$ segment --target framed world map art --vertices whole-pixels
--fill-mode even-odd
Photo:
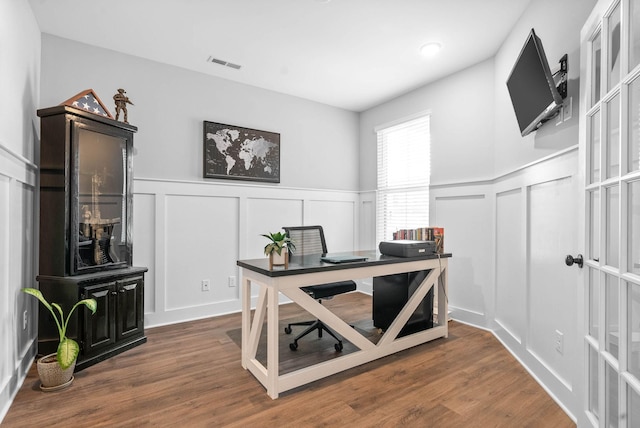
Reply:
[[[204,152],[203,156],[204,162],[203,178],[213,178],[245,180],[276,183],[280,183],[280,134],[271,132],[212,122],[204,121]]]

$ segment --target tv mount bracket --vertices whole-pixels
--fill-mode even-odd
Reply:
[[[562,99],[566,99],[567,95],[568,67],[568,55],[564,54],[559,61],[559,70],[553,76],[559,75],[559,83],[557,89]]]

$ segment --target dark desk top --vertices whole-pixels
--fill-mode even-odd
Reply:
[[[366,261],[349,262],[334,264],[321,261],[320,258],[326,254],[315,254],[300,256],[293,255],[290,259],[288,270],[281,266],[274,266],[272,271],[269,268],[269,257],[259,259],[241,260],[237,260],[237,265],[243,268],[271,277],[277,277],[300,274],[312,273],[321,271],[340,270],[359,267],[365,267],[385,264],[410,262],[418,260],[438,259],[438,254],[423,255],[415,257],[399,257],[383,255],[373,249],[372,251],[357,251],[341,253],[329,253],[330,256],[353,255],[368,257]],[[439,254],[441,258],[449,258],[453,255],[450,253]]]

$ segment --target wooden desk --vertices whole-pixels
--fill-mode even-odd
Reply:
[[[330,264],[320,261],[320,255],[293,256],[288,269],[279,266],[270,271],[268,259],[241,260],[237,262],[242,274],[242,367],[251,372],[265,387],[269,396],[275,400],[280,393],[365,363],[438,338],[448,336],[447,316],[448,310],[448,259],[452,254],[433,255],[410,258],[403,258],[381,255],[373,251],[361,251],[352,253],[368,257],[368,261],[340,264]],[[300,289],[300,287],[353,279],[359,279],[422,270],[431,270],[427,276],[376,344],[372,342]],[[311,314],[321,320],[346,340],[355,345],[360,350],[340,357],[280,375],[278,350],[279,324],[278,306],[280,293],[289,298]],[[430,289],[437,286],[437,321],[434,327],[405,336],[398,337],[402,328]],[[267,321],[267,367],[257,360],[256,355],[265,317]],[[255,312],[252,320],[251,299],[251,284],[257,284],[259,291]]]

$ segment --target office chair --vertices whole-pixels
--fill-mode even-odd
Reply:
[[[328,253],[322,226],[302,226],[300,227],[283,227],[285,232],[295,244],[295,250],[294,255],[323,254]],[[356,290],[356,285],[354,281],[349,280],[332,283],[303,287],[301,289],[315,299],[322,303],[322,299],[330,299],[334,296]],[[312,321],[290,323],[285,329],[285,334],[291,334],[292,331],[291,326],[307,326],[309,327],[299,334],[290,345],[290,349],[295,351],[298,347],[298,340],[316,330],[318,331],[318,337],[321,338],[324,330],[338,342],[334,346],[337,352],[341,352],[343,348],[342,339],[338,336],[320,320],[314,320]]]

